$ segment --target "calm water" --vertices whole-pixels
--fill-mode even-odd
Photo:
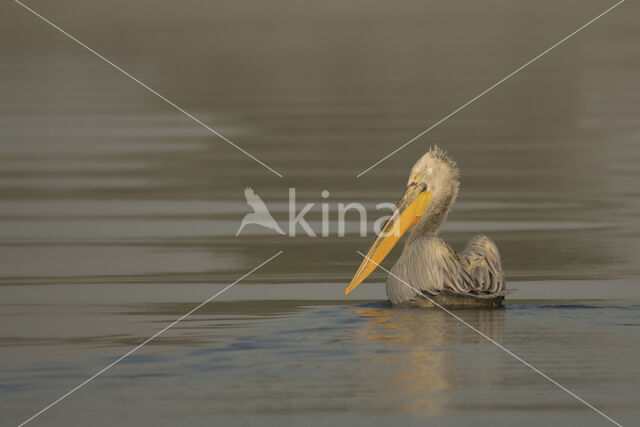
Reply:
[[[284,254],[34,421],[34,425],[386,424],[483,425],[607,425],[607,421],[443,312],[392,308],[384,302],[383,273],[378,272],[347,299],[341,294],[372,238],[358,236],[357,215],[349,218],[347,237],[282,237],[252,225],[234,237],[247,208],[242,189],[253,186],[283,227],[288,217],[288,188],[295,186],[298,204],[317,203],[306,218],[319,232],[322,202],[329,203],[331,218],[337,218],[337,203],[364,202],[373,222],[376,203],[397,201],[412,162],[436,142],[457,158],[463,173],[462,191],[442,234],[457,248],[479,231],[489,234],[500,246],[510,288],[518,288],[504,310],[455,312],[625,426],[640,418],[640,200],[640,110],[639,5],[628,2],[362,177],[358,173],[613,4],[596,1],[516,4],[504,1],[450,3],[330,1],[319,4],[236,2],[227,4],[134,2],[30,1],[29,5],[283,174],[280,179],[12,2],[0,7],[0,421],[14,426],[277,252]]]

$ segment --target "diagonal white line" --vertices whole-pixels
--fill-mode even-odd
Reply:
[[[118,363],[160,335],[208,303],[245,278],[284,252],[280,251],[257,266],[212,296],[153,335],[96,373],[76,386],[48,405],[21,423],[19,427],[23,426],[31,421],[82,387],[93,380]]]
[[[270,171],[281,178],[284,176],[257,158],[247,151],[236,144],[214,129],[204,123],[199,119],[150,87],[146,84],[87,45],[52,22],[18,0],[13,1],[18,4],[78,44],[123,74],[185,115],[209,131],[234,147],[269,170]]]
[[[360,177],[381,163],[401,150],[433,129],[466,107],[519,72],[579,32],[627,0],[621,0],[571,33],[560,40],[518,68],[495,83],[488,88],[465,103],[405,143],[360,173],[356,177]]]
[[[407,282],[359,251],[355,251],[366,259],[372,262],[386,272],[394,277],[413,290],[419,295],[423,297],[483,337],[511,356],[525,365],[549,381],[575,398],[617,426],[621,427],[623,426],[601,411],[596,408],[579,396],[536,368],[532,365],[487,335],[468,323],[464,320],[418,290]]]

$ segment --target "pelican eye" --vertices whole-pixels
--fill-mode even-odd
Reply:
[[[420,176],[419,174],[415,174],[411,177],[411,181],[415,183],[419,182]]]

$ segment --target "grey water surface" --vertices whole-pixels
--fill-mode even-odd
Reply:
[[[640,417],[640,118],[639,4],[624,3],[360,178],[355,176],[613,4],[601,1],[517,2],[332,1],[309,3],[283,1],[200,2],[31,0],[25,3],[282,174],[280,178],[12,1],[0,8],[0,425],[17,425],[282,249],[283,254],[32,421],[32,425],[492,425],[609,425],[609,421],[444,311],[390,307],[384,299],[384,272],[376,272],[347,298],[342,293],[374,235],[359,235],[358,213],[349,212],[345,237],[337,234],[338,203],[362,202],[367,208],[369,228],[382,213],[375,205],[399,199],[412,163],[434,143],[449,151],[462,168],[462,190],[442,234],[457,249],[474,234],[485,233],[498,242],[510,288],[517,289],[501,310],[457,310],[453,313],[621,424],[634,425]],[[251,224],[234,236],[247,211],[243,188],[252,187],[287,232],[290,188],[296,188],[297,212],[307,203],[316,203],[306,219],[319,234],[324,202],[331,221],[328,237],[283,236]],[[384,263],[389,267],[400,251],[395,250]]]

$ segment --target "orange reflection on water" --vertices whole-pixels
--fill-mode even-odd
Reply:
[[[445,312],[438,309],[429,309],[388,307],[374,308],[362,307],[351,307],[360,317],[368,320],[365,327],[356,331],[354,337],[359,340],[387,343],[389,352],[377,353],[362,363],[368,363],[363,380],[371,383],[371,389],[378,389],[381,381],[384,385],[385,394],[395,396],[397,400],[384,402],[376,405],[379,409],[403,411],[429,416],[440,413],[453,404],[450,399],[452,389],[464,386],[463,380],[467,374],[463,359],[474,356],[471,352],[467,354],[458,354],[460,348],[464,347],[466,352],[476,344],[481,343],[482,338]],[[484,310],[463,310],[458,314],[471,324],[498,340],[502,330],[503,310]],[[482,372],[481,376],[496,376],[495,367],[487,366],[488,371]],[[471,343],[472,347],[464,346]]]

